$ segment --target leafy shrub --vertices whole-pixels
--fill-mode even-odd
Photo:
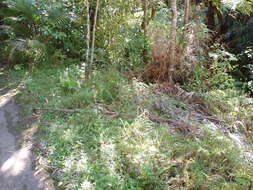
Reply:
[[[207,91],[213,89],[223,89],[230,88],[234,87],[235,82],[233,78],[230,73],[236,68],[231,64],[232,61],[236,61],[237,59],[234,55],[228,52],[222,48],[219,44],[215,44],[212,48],[212,52],[209,52],[209,57],[212,61],[211,65],[207,65],[204,63],[197,64],[193,69],[193,71],[189,76],[189,78],[186,83],[185,86],[188,90],[201,91]]]
[[[253,93],[253,67],[252,63],[253,57],[253,49],[252,46],[248,47],[238,55],[238,61],[233,64],[237,65],[237,69],[232,73],[233,75],[236,79],[236,85],[244,90],[248,92]]]
[[[148,50],[149,49],[147,41],[141,32],[137,29],[133,29],[132,31],[127,32],[127,36],[125,39],[125,43],[123,43],[123,45],[122,50],[124,51],[125,65],[121,65],[124,67],[129,69],[130,68],[136,68],[140,67],[142,62],[143,62],[143,53],[144,49]]]
[[[82,105],[88,104],[95,101],[100,102],[105,102],[109,103],[117,99],[120,91],[120,85],[123,82],[122,77],[118,71],[115,67],[109,67],[103,71],[99,70],[94,71],[90,79],[86,81],[82,78],[83,74],[79,66],[73,65],[68,67],[65,71],[59,74],[59,86],[62,93],[67,97],[63,100],[64,104],[68,107],[79,107]]]
[[[77,90],[80,89],[80,74],[77,67],[69,67],[61,74],[59,78],[60,86],[65,93],[69,93],[68,92],[72,93]]]
[[[5,19],[3,19],[4,28],[8,31],[4,32],[9,36],[5,40],[5,45],[9,47],[7,52],[9,55],[10,59],[14,64],[19,63],[25,64],[28,63],[33,63],[33,65],[37,63],[58,63],[58,60],[63,61],[61,60],[67,56],[74,58],[79,57],[85,52],[82,51],[84,42],[82,30],[79,30],[78,26],[74,20],[72,19],[73,15],[71,15],[65,2],[61,1],[53,4],[38,0],[33,1],[21,0],[8,0],[10,1],[5,1],[6,7],[3,13]]]
[[[127,70],[141,67],[142,66],[143,58],[143,53],[144,49],[149,50],[149,44],[147,40],[144,36],[139,27],[123,27],[121,30],[122,35],[119,38],[117,43],[117,47],[114,47],[118,50],[115,52],[114,50],[110,56],[111,60],[119,65],[121,70]]]
[[[93,76],[91,80],[92,84],[94,85],[95,93],[96,100],[99,101],[111,102],[116,99],[118,98],[119,90],[120,86],[122,82],[122,78],[120,73],[119,73],[115,67],[108,67],[108,68],[102,71],[98,71],[94,72]]]

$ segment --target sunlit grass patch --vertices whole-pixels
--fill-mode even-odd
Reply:
[[[67,113],[50,110],[36,112],[39,116],[40,154],[46,157],[48,169],[57,183],[59,189],[76,190],[85,189],[145,190],[192,189],[222,189],[226,190],[235,189],[248,189],[253,175],[250,167],[244,163],[240,155],[241,151],[220,129],[220,125],[193,116],[191,105],[178,99],[170,94],[155,92],[156,86],[146,84],[136,79],[128,80],[113,70],[104,72],[96,71],[90,81],[83,81],[83,78],[75,75],[76,69],[69,69],[68,80],[79,80],[78,85],[68,88],[73,84],[62,82],[66,68],[60,68],[55,70],[45,69],[25,77],[25,94],[22,98],[29,108],[31,114],[31,107],[54,108],[77,110],[76,112]],[[225,119],[233,117],[233,119],[240,118],[243,114],[235,107],[242,104],[241,100],[236,99],[235,93],[228,96],[222,92],[218,91],[206,98],[215,105],[213,112]],[[190,135],[186,135],[177,131],[171,134],[171,129],[178,127],[166,122],[152,121],[150,117],[153,114],[165,119],[179,119],[187,124],[193,130],[201,130],[200,134],[189,131]],[[236,111],[236,116],[230,113]],[[229,117],[223,117],[227,112]],[[224,105],[223,100],[229,101]]]

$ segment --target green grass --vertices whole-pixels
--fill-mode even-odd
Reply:
[[[169,189],[202,190],[208,189],[213,190],[219,189],[230,190],[249,189],[253,178],[253,169],[243,162],[238,154],[240,152],[234,144],[221,133],[209,129],[203,124],[193,122],[194,127],[203,129],[203,135],[192,137],[187,137],[180,134],[172,134],[168,131],[172,126],[162,123],[152,122],[149,118],[149,112],[155,112],[163,116],[167,114],[161,110],[154,110],[152,104],[155,99],[163,98],[171,109],[177,109],[187,110],[188,104],[181,102],[166,94],[159,96],[153,93],[153,85],[147,85],[137,80],[127,80],[113,68],[102,71],[96,71],[89,81],[85,81],[77,67],[71,66],[67,68],[63,67],[34,69],[30,74],[23,71],[12,72],[12,80],[22,80],[25,85],[20,99],[31,113],[33,107],[69,109],[78,109],[77,113],[67,113],[52,111],[40,111],[41,116],[39,120],[39,139],[40,149],[37,154],[43,155],[46,159],[49,170],[57,183],[57,189],[78,190],[100,189],[123,190],[165,190]],[[120,117],[113,117],[113,113],[118,113]],[[169,118],[176,117],[172,113]]]

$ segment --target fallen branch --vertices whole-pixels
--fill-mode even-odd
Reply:
[[[52,108],[33,108],[33,110],[34,112],[39,111],[56,111],[68,113],[80,112],[82,110],[78,110],[66,109]]]
[[[120,114],[116,112],[114,112],[112,113],[110,114],[112,115],[108,115],[107,118],[110,119],[116,118],[120,116]]]
[[[102,113],[107,115],[107,118],[112,118],[110,119],[115,118],[116,118],[120,116],[121,115],[117,112],[112,111],[106,108],[104,109],[106,110],[102,111]]]

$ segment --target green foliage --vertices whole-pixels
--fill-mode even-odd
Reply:
[[[214,86],[221,85],[217,87],[220,89],[224,89],[233,87],[233,80],[229,74],[229,72],[233,71],[234,67],[231,64],[232,61],[237,61],[237,58],[232,54],[223,49],[219,45],[215,44],[212,48],[215,50],[211,52],[209,52],[209,56],[213,59],[213,65],[210,67],[212,71],[214,73],[211,77],[210,82],[211,80],[211,85]]]
[[[96,72],[94,72],[94,74],[91,80],[94,86],[95,93],[96,99],[98,102],[101,101],[101,100],[106,102],[109,103],[118,98],[119,91],[120,87],[120,85],[122,82],[122,77],[120,73],[113,67],[110,67],[105,70],[101,72],[100,71]]]
[[[252,14],[253,10],[253,1],[251,0],[244,0],[240,1],[236,8],[236,10],[243,14],[244,15],[248,15],[248,16]]]
[[[198,64],[194,67],[192,75],[190,75],[188,81],[187,81],[185,86],[188,90],[201,91],[208,91],[214,89],[222,89],[233,88],[235,82],[233,78],[230,74],[235,68],[231,63],[232,61],[236,61],[237,59],[234,55],[228,52],[218,44],[215,44],[211,49],[213,50],[209,52],[209,57],[210,57],[212,61],[211,65]]]
[[[78,91],[79,88],[80,90],[80,74],[77,67],[72,67],[74,66],[67,68],[62,74],[61,76],[60,74],[59,80],[60,86],[63,91],[63,92],[68,93],[72,93]]]
[[[238,90],[232,89],[227,89],[225,90],[216,90],[210,91],[207,93],[201,95],[204,97],[206,103],[209,105],[209,109],[216,115],[221,118],[224,118],[228,124],[232,127],[236,122],[240,120],[244,120],[244,125],[248,126],[250,129],[251,123],[250,114],[249,114],[251,109],[253,109],[249,106],[243,106],[251,103],[251,98],[241,92],[236,91]],[[240,129],[243,133],[248,132],[243,129],[244,126],[240,126],[243,127]]]
[[[95,101],[109,103],[118,98],[120,86],[119,84],[122,82],[122,78],[119,72],[113,67],[109,67],[100,72],[100,70],[94,71],[89,81],[85,81],[83,78],[83,74],[81,70],[78,66],[73,65],[67,68],[59,77],[59,86],[62,92],[67,96],[72,96],[66,98],[68,105],[71,105],[71,99],[74,106],[79,104],[74,102],[84,101],[86,103],[91,103]],[[79,107],[81,106],[76,106]]]
[[[63,106],[69,108],[81,108],[85,107],[93,102],[94,102],[94,93],[91,89],[87,88],[83,88],[76,92],[72,94],[74,95],[70,96],[71,95],[65,96],[62,100]]]
[[[234,37],[232,47],[230,51],[236,54],[238,58],[238,62],[233,63],[237,65],[237,69],[233,72],[233,74],[237,81],[238,86],[246,90],[247,91],[251,91],[252,93],[252,87],[251,83],[252,79],[252,54],[252,41],[253,37],[252,32],[252,22],[252,18],[250,18],[247,23],[246,25],[240,22],[234,23],[230,30],[231,30],[234,35]]]
[[[37,40],[11,40],[13,41],[9,41],[9,53],[8,60],[16,64],[22,64],[27,63],[31,65],[29,66],[36,64],[36,63],[40,63],[48,59],[48,56],[46,52],[46,45]]]
[[[122,41],[120,41],[119,48],[119,55],[117,55],[123,59],[118,61],[120,66],[123,70],[133,69],[141,67],[143,62],[143,52],[145,48],[148,52],[149,50],[149,46],[147,41],[139,29],[137,28],[129,29],[131,28],[127,28],[122,31],[124,34]]]
[[[81,55],[84,42],[83,33],[77,27],[75,20],[71,19],[74,15],[71,17],[70,13],[65,6],[64,2],[60,2],[50,5],[52,3],[38,0],[10,0],[5,2],[7,7],[4,11],[4,25],[8,30],[9,39],[6,41],[9,48],[9,56],[11,57],[15,56],[15,51],[20,51],[21,47],[17,44],[23,43],[22,50],[20,54],[24,54],[25,60],[23,60],[23,64],[30,62],[38,63],[49,62],[54,62],[55,54],[57,52],[62,52],[63,55],[67,55],[70,57],[76,57]],[[11,60],[19,60],[20,56]]]

